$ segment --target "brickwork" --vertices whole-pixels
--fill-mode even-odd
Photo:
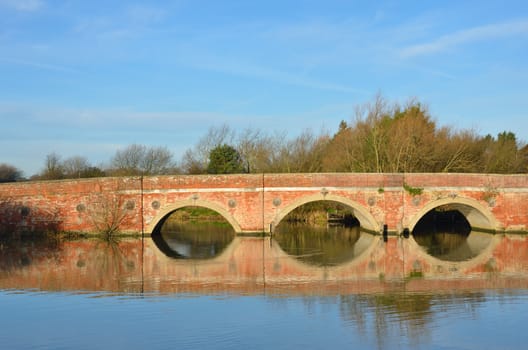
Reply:
[[[272,230],[291,210],[305,203],[320,200],[330,200],[340,202],[351,207],[363,227],[374,232],[381,232],[383,225],[387,225],[390,233],[401,233],[404,228],[411,229],[430,210],[441,205],[449,205],[463,213],[474,227],[498,231],[525,231],[528,224],[528,175],[444,174],[371,174],[338,173],[334,174],[278,174],[167,176],[106,178],[0,184],[0,230],[32,230],[45,229],[88,232],[96,231],[96,222],[118,213],[117,217],[121,231],[151,233],[162,219],[180,207],[195,205],[207,207],[217,211],[227,219],[238,232],[259,232]],[[102,213],[101,208],[106,208],[107,214]]]

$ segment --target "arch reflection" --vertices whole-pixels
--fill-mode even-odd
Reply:
[[[284,252],[300,261],[317,266],[334,266],[353,261],[370,247],[374,240],[374,236],[362,231],[359,225],[348,227],[342,225],[321,227],[322,226],[312,226],[304,224],[286,224],[279,225],[276,233],[273,237],[275,242],[279,245]]]
[[[201,215],[190,220],[189,215],[194,209],[186,209],[176,211],[166,218],[157,230],[153,233],[152,238],[157,247],[168,257],[179,259],[211,259],[221,254],[225,249],[233,240],[235,236],[235,232],[229,223],[214,212],[209,210],[204,213],[202,208]]]
[[[433,209],[426,213],[418,222],[412,232],[415,241],[431,256],[446,261],[465,261],[477,257],[491,243],[492,235],[487,233],[479,232],[473,229],[465,215],[458,208],[448,205],[444,205]]]

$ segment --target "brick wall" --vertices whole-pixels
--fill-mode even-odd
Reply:
[[[118,210],[121,216],[120,229],[125,232],[150,232],[161,218],[179,207],[191,205],[201,205],[217,210],[239,231],[266,231],[297,206],[309,201],[322,200],[336,200],[351,206],[363,225],[374,231],[380,231],[385,223],[391,232],[398,233],[404,228],[414,224],[427,210],[438,204],[452,203],[474,209],[478,222],[488,223],[489,229],[525,231],[528,223],[528,175],[446,174],[377,174],[333,173],[329,174],[278,174],[166,176],[115,178],[104,178],[0,184],[0,230],[54,230],[96,232],[96,215],[101,216],[101,207]],[[421,193],[412,192],[410,188]]]

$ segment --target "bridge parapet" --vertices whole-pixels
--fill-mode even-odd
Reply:
[[[126,232],[142,232],[151,233],[166,216],[180,207],[194,205],[207,207],[219,212],[240,232],[268,231],[296,207],[309,202],[321,200],[337,201],[351,207],[364,228],[380,233],[385,224],[389,232],[399,234],[406,228],[411,229],[429,211],[441,206],[450,206],[465,215],[473,226],[493,231],[525,231],[528,224],[528,175],[448,174],[398,174],[317,173],[313,174],[251,174],[229,175],[196,175],[104,178],[0,184],[0,226],[3,230],[24,229],[31,230],[49,226],[60,230],[88,232],[96,230],[94,216],[95,208],[110,204],[121,213],[120,230]]]

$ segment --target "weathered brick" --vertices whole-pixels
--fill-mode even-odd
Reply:
[[[528,223],[528,175],[448,174],[379,174],[331,173],[325,174],[277,174],[170,176],[83,179],[0,184],[0,229],[22,229],[55,228],[67,231],[94,231],[92,208],[103,200],[119,202],[120,206],[128,208],[120,228],[125,232],[150,232],[163,216],[180,207],[192,205],[204,206],[219,211],[239,231],[266,231],[297,206],[309,201],[324,200],[339,201],[352,207],[366,228],[377,231],[386,223],[390,231],[398,231],[416,223],[427,208],[450,203],[461,206],[468,206],[480,212],[480,216],[488,221],[488,229],[503,230],[525,230]],[[414,195],[403,188],[404,184],[422,190],[422,194]]]

